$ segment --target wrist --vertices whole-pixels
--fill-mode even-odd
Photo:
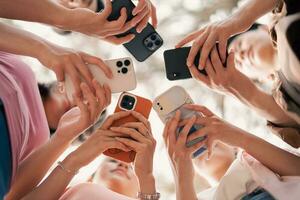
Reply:
[[[78,163],[78,159],[76,155],[72,153],[70,154],[61,162],[64,167],[69,170],[73,172],[77,172],[82,166],[81,166],[79,161]]]
[[[152,173],[147,175],[145,174],[142,176],[138,176],[139,188],[141,193],[146,194],[152,194],[156,193],[155,179]]]

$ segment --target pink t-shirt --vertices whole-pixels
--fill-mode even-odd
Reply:
[[[28,65],[22,62],[18,56],[7,53],[0,52],[0,97],[3,103],[7,120],[12,152],[12,183],[14,179],[19,165],[32,151],[46,142],[49,138],[49,130],[46,117],[34,74]]]

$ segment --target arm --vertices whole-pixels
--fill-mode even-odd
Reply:
[[[58,81],[64,81],[65,73],[69,75],[75,88],[75,90],[78,94],[80,91],[80,84],[81,80],[80,77],[83,77],[92,89],[92,75],[87,66],[87,64],[93,64],[98,66],[104,72],[107,77],[112,77],[112,73],[111,71],[100,58],[82,52],[69,49],[56,45],[47,41],[42,38],[31,33],[2,23],[0,23],[0,30],[1,28],[0,37],[0,50],[11,53],[16,54],[28,56],[38,59],[43,65],[54,71],[57,77]]]
[[[205,126],[193,134],[189,137],[189,140],[192,140],[198,137],[206,135],[207,137],[206,142],[208,149],[209,156],[213,150],[214,141],[220,141],[229,144],[229,145],[239,147],[243,149],[248,153],[274,172],[282,176],[300,176],[300,159],[299,157],[280,148],[275,146],[260,138],[247,132],[232,125],[226,122],[214,115],[211,111],[204,107],[196,105],[189,105],[185,107],[187,108],[201,113],[206,117],[199,117],[195,123]]]
[[[35,188],[43,178],[52,165],[73,140],[76,137],[85,130],[88,126],[94,122],[105,107],[109,104],[110,100],[105,98],[110,98],[110,92],[106,89],[100,88],[100,85],[95,83],[95,91],[97,91],[98,98],[101,99],[102,105],[98,105],[96,101],[96,97],[93,97],[92,91],[88,88],[86,84],[82,84],[83,93],[85,98],[89,103],[90,107],[86,108],[82,101],[76,98],[76,104],[79,106],[72,109],[63,115],[59,123],[57,131],[50,141],[32,153],[29,157],[24,160],[18,168],[16,178],[6,199],[19,199],[27,194]],[[71,177],[63,177],[67,179]],[[53,173],[57,175],[57,172]]]

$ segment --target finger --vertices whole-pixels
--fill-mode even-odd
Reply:
[[[77,69],[80,73],[90,88],[93,88],[93,86],[92,82],[93,76],[90,71],[88,67],[83,60],[81,56],[78,59],[77,57],[75,61],[75,65]]]
[[[226,56],[227,52],[227,38],[223,38],[225,37],[219,39],[218,49],[219,53],[219,54],[221,57],[223,65],[224,64],[226,64],[226,60],[227,54]]]
[[[184,145],[185,146],[187,138],[188,135],[190,131],[196,120],[196,116],[194,116],[189,119],[188,120],[187,124],[184,126],[182,130],[179,134],[178,141],[177,139],[178,144]]]
[[[93,120],[96,119],[97,115],[97,112],[98,108],[97,110],[98,104],[96,98],[93,94],[93,93],[90,89],[86,83],[81,83],[81,85],[80,85],[84,98],[84,99],[88,101],[88,106],[91,118],[89,118]]]
[[[199,30],[201,31],[196,31],[190,34],[180,41],[180,42],[174,47],[179,48],[190,42],[195,39],[201,34],[202,34],[203,30]]]
[[[210,118],[206,117],[202,117],[198,116],[194,123],[198,125],[204,126],[208,126],[210,124],[211,120]],[[186,125],[189,121],[189,119],[185,119],[181,121],[180,122],[178,126],[181,127]]]
[[[199,81],[205,83],[203,84],[209,85],[210,83],[209,78],[208,80],[208,76],[205,75],[199,72],[199,71],[194,64],[193,66],[189,68],[191,74],[193,78],[194,78]]]
[[[199,105],[195,104],[188,104],[184,105],[184,108],[191,110],[195,110],[194,111],[202,113],[205,117],[209,117],[214,116],[214,113],[204,106]]]
[[[136,118],[137,120],[141,122],[147,127],[150,132],[151,132],[151,125],[150,123],[141,113],[133,111],[130,111],[132,116]]]
[[[103,60],[97,57],[93,56],[90,55],[85,53],[81,53],[83,59],[85,63],[87,63],[95,65],[101,69],[105,74],[108,78],[112,79],[113,78],[113,74],[111,70]]]
[[[107,23],[105,28],[110,31],[115,31],[119,30],[125,25],[127,18],[127,13],[126,8],[122,8],[120,12],[120,16],[117,20],[111,21],[110,21]]]
[[[121,138],[117,137],[115,139],[125,145],[131,148],[136,152],[139,152],[141,148],[141,144],[133,140],[125,138]]]
[[[130,112],[126,111],[120,111],[122,112],[118,112],[111,115],[105,120],[100,129],[102,129],[106,130],[116,121],[125,117],[129,116],[130,114]]]
[[[135,129],[123,127],[111,127],[110,130],[116,132],[124,134],[131,137],[132,138],[137,141],[143,143],[145,143],[147,139],[146,137]]]
[[[108,138],[110,139],[106,139],[105,141],[107,149],[104,150],[106,150],[114,148],[117,149],[123,150],[124,152],[128,152],[132,150],[126,146],[126,145],[119,141],[114,138]]]
[[[102,14],[106,17],[104,18],[108,18],[110,15],[112,11],[112,5],[111,0],[105,0],[105,6],[101,13]]]
[[[150,16],[151,18],[151,14],[152,13],[148,12],[138,25],[136,29],[138,33],[141,33],[143,29],[147,26]]]
[[[65,75],[64,68],[63,67],[59,67],[59,69],[55,71],[55,74],[58,82],[64,82],[65,80]]]
[[[208,34],[209,33],[205,32],[195,40],[189,53],[188,59],[187,60],[187,64],[189,67],[193,65],[194,63],[195,58],[197,54],[198,54],[200,49],[203,45],[203,44],[205,41],[208,35]],[[201,68],[199,69],[204,69],[202,68]]]
[[[170,121],[167,121],[166,125],[165,125],[163,133],[163,137],[165,144],[167,144],[167,140],[169,137],[169,133],[168,135],[169,131],[170,123],[172,121],[168,120]]]
[[[202,137],[206,137],[210,132],[211,128],[209,127],[205,127],[201,128],[198,130],[189,135],[187,139],[187,142],[189,142]]]
[[[70,64],[67,64],[67,67],[66,72],[69,76],[73,84],[75,91],[75,95],[77,96],[78,94],[80,97],[82,93],[81,92],[80,83],[81,85],[81,80],[79,76],[78,75],[78,71],[74,68],[72,64],[68,63]]]
[[[130,128],[138,130],[139,132],[145,136],[149,136],[150,134],[147,128],[143,123],[139,122],[128,122],[130,123],[126,123],[121,126],[123,127]]]
[[[96,91],[96,95],[98,100],[99,105],[101,108],[102,110],[105,106],[106,107],[107,102],[106,101],[105,91],[103,87],[101,87],[101,86],[94,78],[93,81],[93,85]]]
[[[216,43],[216,39],[214,35],[213,34],[209,34],[209,35],[205,41],[202,47],[201,52],[199,63],[199,69],[203,69],[206,63],[206,59],[207,60],[209,55],[210,55],[211,50],[214,46]]]
[[[226,69],[230,70],[228,69],[235,69],[235,57],[234,52],[230,52],[227,59],[226,68]]]
[[[103,39],[113,44],[118,45],[130,42],[131,40],[135,38],[135,35],[134,34],[130,34],[123,37],[121,37],[119,38],[114,36],[110,36]]]
[[[139,0],[139,2],[135,8],[133,10],[132,14],[135,16],[136,15],[145,9],[148,5],[147,1],[145,0]]]
[[[151,2],[151,13],[152,25],[156,30],[157,28],[158,22],[156,8]]]
[[[211,53],[211,62],[213,67],[216,72],[217,75],[222,76],[224,72],[224,67],[218,53],[217,47],[215,46],[214,46]]]
[[[169,139],[169,143],[173,145],[176,143],[177,137],[176,139],[177,133],[178,125],[180,118],[181,113],[178,109],[178,111],[176,111],[175,115],[171,120],[170,125],[168,130],[169,134],[168,132]]]
[[[110,87],[106,84],[104,84],[103,87],[105,92],[106,106],[110,105],[111,103],[111,98],[112,94],[111,96],[111,91]]]
[[[75,99],[75,104],[79,107],[81,115],[84,116],[88,116],[89,114],[87,104],[86,106],[83,102],[83,99],[78,96],[74,95],[73,96],[74,101]]]
[[[215,70],[214,70],[210,60],[210,58],[208,58],[206,62],[206,65],[205,69],[209,78],[211,79],[215,79],[216,74]]]

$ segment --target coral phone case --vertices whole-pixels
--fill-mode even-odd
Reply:
[[[115,113],[122,111],[127,111],[132,110],[142,114],[145,118],[148,118],[150,114],[152,106],[152,102],[151,101],[147,99],[130,93],[126,92],[122,93],[118,101],[118,103],[115,109]],[[117,149],[110,149],[104,152],[105,156],[106,155],[125,162],[133,162],[135,158],[135,154],[137,154],[133,151],[127,152]],[[130,115],[126,117],[114,122],[112,126],[117,127],[125,123],[130,122],[137,122],[138,120],[134,117]],[[130,107],[128,110],[128,106],[126,109],[125,102],[126,98],[127,98],[127,102],[130,102],[129,98],[134,98],[135,102],[135,103],[129,106]]]

